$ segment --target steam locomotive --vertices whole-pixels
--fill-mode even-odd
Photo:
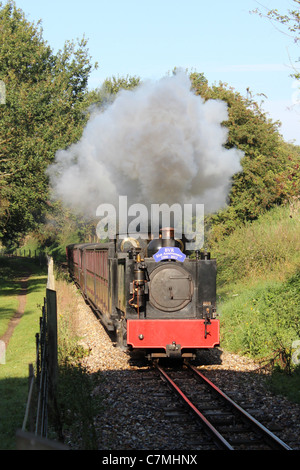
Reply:
[[[196,257],[192,259],[185,249],[185,240],[174,239],[174,228],[161,229],[159,238],[150,240],[142,238],[119,238],[107,243],[69,245],[66,250],[69,270],[73,278],[107,330],[115,332],[118,346],[130,350],[142,350],[150,359],[162,357],[193,358],[198,349],[213,348],[219,344],[219,321],[216,317],[216,259],[210,259],[210,254],[206,252],[196,252]]]

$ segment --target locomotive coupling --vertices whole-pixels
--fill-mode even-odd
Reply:
[[[166,356],[170,358],[180,358],[182,353],[181,349],[181,345],[176,343],[174,340],[171,344],[167,344],[166,347]]]

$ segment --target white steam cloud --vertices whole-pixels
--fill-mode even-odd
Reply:
[[[154,82],[150,81],[144,83],[132,91],[122,90],[108,108],[95,112],[87,123],[80,141],[66,149],[57,152],[55,162],[47,170],[55,197],[62,200],[66,205],[83,213],[95,216],[97,205],[107,202],[118,205],[119,195],[128,196],[128,204],[141,203],[148,205],[152,203],[190,203],[205,204],[205,212],[217,210],[225,205],[233,174],[240,170],[240,160],[244,153],[236,149],[224,149],[229,130],[220,124],[228,119],[226,102],[216,100],[205,101],[192,92],[190,80],[186,74],[179,73]]]

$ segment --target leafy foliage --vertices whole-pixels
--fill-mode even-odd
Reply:
[[[227,302],[222,308],[222,330],[226,332],[223,338],[223,346],[236,352],[256,358],[274,358],[280,352],[281,357],[285,358],[286,366],[291,367],[290,360],[293,342],[300,337],[299,321],[300,291],[300,276],[299,272],[283,283],[268,283],[245,290],[237,299]]]
[[[14,2],[10,1],[0,9],[0,78],[6,85],[6,104],[0,107],[0,234],[4,241],[15,239],[39,223],[47,206],[48,194],[48,183],[45,171],[58,149],[69,145],[80,137],[86,118],[83,112],[87,105],[88,94],[86,90],[88,77],[92,67],[88,53],[86,40],[82,39],[77,46],[74,42],[67,42],[62,50],[55,55],[43,39],[41,30],[35,25],[28,22],[22,11],[16,8]]]
[[[217,257],[218,267],[218,309],[220,316],[222,335],[222,346],[226,349],[244,355],[248,355],[257,359],[269,366],[279,365],[289,373],[295,366],[292,360],[293,348],[293,343],[300,338],[299,318],[300,306],[300,254],[299,228],[300,224],[300,198],[293,198],[290,204],[272,209],[255,221],[246,223],[216,245],[212,254]]]
[[[295,266],[300,266],[300,240],[299,236],[300,216],[300,199],[296,198],[288,204],[273,209],[261,216],[257,220],[252,222],[248,221],[223,240],[211,247],[213,256],[218,259],[218,287],[222,294],[228,290],[231,283],[243,282],[249,286],[259,280],[263,281],[266,278],[285,279],[285,276],[294,274]]]
[[[209,87],[204,75],[195,72],[191,74],[191,79],[195,93],[200,95],[205,99],[222,99],[228,104],[228,119],[224,124],[228,129],[228,139],[226,147],[230,148],[237,147],[245,153],[241,163],[243,170],[234,176],[228,198],[228,207],[208,217],[206,222],[212,226],[211,237],[214,241],[231,232],[238,226],[249,220],[254,220],[265,211],[276,205],[281,204],[291,197],[300,194],[300,148],[284,142],[279,132],[280,123],[271,121],[261,109],[259,104],[253,99],[248,89],[246,98],[223,83]]]

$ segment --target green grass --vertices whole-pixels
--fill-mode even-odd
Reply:
[[[6,353],[6,363],[0,365],[0,450],[14,450],[16,446],[16,430],[22,428],[28,394],[29,363],[35,364],[36,356],[35,336],[39,329],[39,321],[46,290],[47,275],[31,260],[23,258],[0,258],[0,323],[4,332],[8,323],[8,318],[13,315],[18,305],[17,298],[20,286],[20,279],[30,268],[31,276],[28,282],[28,291],[25,312],[10,341]],[[68,289],[68,283],[57,280],[56,285],[57,289],[59,310],[58,321],[59,361],[58,394],[58,404],[61,422],[63,429],[78,435],[78,446],[88,449],[97,448],[95,430],[92,424],[97,412],[99,404],[96,400],[90,400],[93,383],[91,376],[81,367],[80,360],[87,353],[78,343],[79,339],[76,331],[76,311],[77,303],[73,290]],[[55,423],[51,422],[51,431],[56,437]],[[4,319],[2,313],[5,308],[10,314]],[[70,317],[70,312],[75,313]]]
[[[212,248],[212,255],[217,258],[218,272],[217,290],[218,298],[218,309],[221,326],[221,344],[223,348],[236,353],[249,356],[273,367],[278,366],[285,372],[285,379],[281,381],[280,390],[292,388],[300,390],[300,375],[297,367],[291,359],[293,351],[292,346],[293,342],[300,339],[300,202],[297,206],[284,206],[275,208],[251,223],[246,224]],[[300,402],[299,394],[294,391],[289,396]],[[273,389],[279,382],[274,376]],[[298,385],[292,386],[292,381]]]
[[[240,293],[229,298],[220,305],[220,315],[224,340],[224,347],[245,355],[260,359],[270,356],[271,357],[280,352],[287,355],[291,353],[292,343],[300,338],[300,271],[285,282],[275,281],[269,281],[261,282],[255,286],[240,291]]]
[[[41,308],[45,294],[47,275],[30,260],[10,258],[0,258],[1,291],[0,296],[0,325],[4,330],[8,317],[12,315],[17,304],[16,300],[18,292],[20,276],[30,269],[32,274],[28,282],[28,291],[25,312],[20,322],[15,329],[6,352],[6,363],[0,365],[0,449],[15,449],[15,433],[17,429],[22,427],[28,392],[28,371],[29,363],[35,364],[35,335],[39,330],[39,319],[41,315]],[[2,316],[2,306],[6,309],[5,320]],[[3,274],[7,276],[4,280]]]
[[[276,368],[273,372],[268,381],[269,388],[276,393],[282,395],[286,396],[289,400],[300,404],[300,369],[298,368],[291,374],[286,374],[280,369]]]
[[[299,212],[291,213],[289,206],[276,207],[262,216],[257,220],[235,230],[233,234],[225,239],[212,249],[212,254],[218,258],[218,292],[224,297],[228,291],[230,295],[232,290],[266,281],[283,281],[296,272],[300,267],[300,203]]]

